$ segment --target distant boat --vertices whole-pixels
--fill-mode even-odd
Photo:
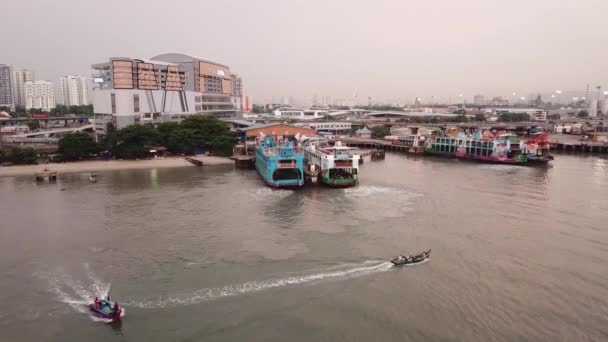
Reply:
[[[401,255],[393,258],[389,261],[395,266],[413,265],[416,264],[420,263],[429,259],[430,257],[431,250],[429,249],[428,251],[424,251],[416,255],[412,255],[406,256]]]
[[[96,174],[91,174],[89,177],[90,182],[95,183],[97,181]]]

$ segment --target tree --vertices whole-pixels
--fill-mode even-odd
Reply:
[[[27,123],[28,128],[32,131],[34,131],[40,128],[40,125],[38,120],[29,120]]]
[[[153,126],[147,125],[131,125],[122,129],[114,131],[109,138],[110,150],[116,157],[128,159],[143,158],[149,156],[149,149],[160,142],[160,136],[158,132]]]
[[[180,124],[177,122],[165,122],[157,125],[156,128],[160,135],[161,143],[161,144],[166,145],[168,145],[168,141],[169,137],[172,133],[180,128]]]
[[[477,122],[485,122],[486,120],[486,119],[485,115],[481,114],[477,114],[476,113],[474,121],[475,120]]]
[[[183,128],[178,128],[170,133],[166,141],[166,145],[170,152],[176,153],[193,154],[196,148],[203,144],[198,138],[196,131],[191,129]]]
[[[581,110],[577,113],[577,117],[581,118],[585,118],[589,117],[589,113],[585,110]]]
[[[180,125],[180,128],[193,130],[195,133],[197,147],[205,148],[219,154],[230,155],[235,144],[236,140],[230,131],[226,123],[213,116],[205,115],[194,115],[183,120]]]
[[[56,105],[56,107],[51,109],[50,114],[50,116],[63,116],[67,114],[68,112],[68,107],[64,105]]]
[[[372,133],[372,137],[378,139],[382,139],[386,136],[389,135],[389,130],[386,126],[382,125],[378,126],[375,126],[371,128]]]
[[[252,112],[255,113],[259,114],[261,113],[265,113],[265,109],[264,106],[255,104],[253,104],[252,108]]]
[[[66,134],[58,143],[58,151],[65,160],[78,160],[84,157],[99,151],[99,149],[93,138],[88,134],[80,132]]]
[[[452,114],[459,114],[463,115],[466,114],[466,110],[464,109],[458,109],[454,111],[453,110]]]
[[[0,156],[0,162],[7,162],[15,164],[36,164],[37,155],[33,148],[28,147],[24,148],[14,147],[8,151],[4,151]]]

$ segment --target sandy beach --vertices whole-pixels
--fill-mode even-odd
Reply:
[[[93,161],[86,161],[59,163],[53,163],[33,165],[28,165],[0,166],[0,177],[27,175],[33,175],[44,170],[45,168],[62,173],[94,172],[118,170],[141,169],[169,168],[174,167],[197,167],[187,161],[182,157],[172,157],[170,158],[164,158],[141,160],[117,160],[103,161],[99,160]],[[196,156],[195,159],[202,161],[205,166],[212,165],[233,165],[234,163],[229,157],[203,156]]]

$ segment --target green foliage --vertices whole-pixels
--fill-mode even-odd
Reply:
[[[27,110],[27,114],[31,114],[30,115],[34,114],[43,113],[48,114],[48,112],[46,111],[44,111],[40,108],[29,108],[31,109]]]
[[[231,155],[235,140],[226,123],[213,116],[203,115],[195,115],[185,119],[179,124],[183,128],[192,130],[196,133],[198,147],[201,147],[216,153],[224,155]]]
[[[169,138],[169,137],[174,131],[179,129],[181,125],[177,122],[164,122],[166,123],[161,123],[156,126],[157,129],[160,135],[161,142],[162,141],[167,142]]]
[[[264,106],[260,105],[253,104],[252,108],[252,112],[258,114],[265,113],[265,110]]]
[[[36,164],[37,155],[33,148],[28,147],[26,148],[14,147],[7,151],[0,151],[0,163],[8,162],[14,164]]]
[[[485,115],[481,114],[476,114],[474,120],[476,122],[485,122],[486,120],[486,119]]]
[[[464,109],[458,109],[454,111],[453,110],[452,114],[459,114],[463,115],[466,114],[466,110]]]
[[[170,152],[177,153],[192,154],[199,147],[223,155],[231,155],[235,140],[226,123],[212,116],[204,115],[194,115],[185,119],[180,123],[169,122],[160,124],[155,127],[148,125],[132,125],[119,130],[108,130],[108,135],[103,144],[115,157],[128,159],[148,157],[150,148],[160,145],[166,147]]]
[[[78,115],[86,115],[90,116],[93,115],[93,105],[69,106],[62,105],[58,105],[50,111],[50,116],[63,116],[71,114]]]
[[[380,125],[382,126],[375,126],[371,128],[373,138],[382,139],[390,133],[388,128],[386,126]]]
[[[578,112],[577,115],[578,118],[585,118],[589,117],[589,113],[586,110],[582,110]]]
[[[40,125],[38,120],[31,120],[27,122],[27,125],[31,131],[32,131],[36,130],[40,128]]]
[[[154,127],[149,125],[131,125],[122,129],[114,131],[109,138],[110,150],[116,157],[120,158],[129,159],[144,158],[149,156],[149,151],[151,147],[157,145],[160,141],[160,135]]]
[[[171,152],[176,153],[193,154],[196,148],[197,147],[202,145],[203,143],[197,135],[196,131],[191,129],[177,127],[179,128],[174,130],[167,136],[166,143],[167,147]]]
[[[468,122],[468,117],[466,115],[462,114],[454,117],[448,118],[448,121],[451,122]]]
[[[93,138],[88,133],[78,132],[67,134],[58,142],[58,151],[65,160],[78,160],[84,157],[97,152],[99,149]]]

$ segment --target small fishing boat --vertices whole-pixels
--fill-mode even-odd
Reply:
[[[390,260],[390,262],[394,264],[394,266],[400,266],[417,264],[425,261],[429,259],[430,257],[431,250],[429,249],[428,251],[424,251],[418,254],[414,255],[405,256],[401,255],[395,257]]]
[[[105,299],[100,300],[96,297],[94,301],[90,306],[90,310],[97,316],[103,318],[109,319],[113,321],[117,321],[121,319],[123,314],[123,310],[119,307],[117,302],[111,303],[109,296]]]

